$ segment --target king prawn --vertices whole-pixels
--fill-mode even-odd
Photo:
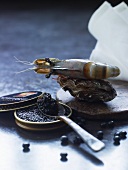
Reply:
[[[112,86],[111,83],[106,80],[105,79],[117,77],[120,73],[120,69],[116,66],[113,66],[106,64],[95,62],[89,60],[83,59],[70,59],[62,60],[55,58],[40,58],[42,59],[37,59],[33,62],[32,63],[18,60],[18,61],[28,65],[34,65],[33,69],[32,67],[26,70],[33,70],[37,73],[41,74],[45,74],[45,77],[48,78],[52,75],[58,75],[57,81],[63,89],[64,91],[68,90],[72,96],[79,100],[91,102],[100,101],[106,102],[111,100],[115,98],[117,94],[115,90]]]

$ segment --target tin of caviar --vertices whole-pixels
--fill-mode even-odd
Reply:
[[[38,108],[37,104],[30,106],[20,109],[16,110],[14,113],[15,120],[17,125],[22,128],[27,130],[40,131],[44,131],[53,130],[64,127],[66,124],[62,121],[57,118],[52,118],[41,114]],[[59,103],[65,110],[64,116],[70,117],[72,113],[72,111],[70,107],[64,104],[59,102]]]
[[[42,92],[38,91],[24,91],[26,92],[22,92],[8,95],[0,97],[0,112],[10,111],[12,110],[16,110],[21,108],[28,107],[30,105],[32,105],[36,103],[37,102],[37,98],[41,96],[42,94]]]

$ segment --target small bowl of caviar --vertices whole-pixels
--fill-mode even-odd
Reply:
[[[53,99],[49,93],[43,93],[43,95],[42,96],[38,98],[36,103],[30,106],[20,109],[16,110],[14,113],[15,120],[17,125],[22,128],[29,130],[39,130],[37,131],[44,130],[52,130],[58,128],[59,128],[65,125],[65,123],[56,117],[52,117],[46,116],[48,112],[55,114],[53,113],[57,113],[59,111],[59,107],[57,106],[61,105],[65,111],[64,112],[64,116],[70,117],[72,113],[72,111],[70,107],[62,103],[57,101],[58,100]]]

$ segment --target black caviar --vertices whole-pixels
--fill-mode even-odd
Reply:
[[[126,139],[127,137],[127,132],[123,130],[124,131],[120,131],[120,138],[122,139]]]
[[[73,144],[78,145],[79,145],[83,142],[81,138],[78,136],[74,136],[73,140]]]
[[[64,146],[68,145],[69,141],[67,136],[66,135],[62,135],[64,136],[61,136],[60,141],[61,139],[61,145]]]
[[[18,110],[17,111],[17,116],[21,119],[25,120],[25,121],[40,122],[49,122],[57,120],[55,119],[57,118],[48,117],[42,114],[39,110],[37,106],[38,105],[36,105],[26,108]]]
[[[57,115],[58,111],[58,102],[54,99],[53,99],[49,93],[44,93],[41,99],[40,97],[37,101],[38,106],[41,113],[43,113],[42,116],[44,116],[44,114],[48,115],[52,115],[50,114],[54,115],[52,116]],[[41,117],[41,114],[40,115]]]
[[[56,118],[53,118],[45,116],[45,114],[49,113],[50,112],[58,112],[58,108],[56,100],[52,99],[51,95],[48,93],[44,93],[42,97],[40,97],[37,101],[37,106],[32,107],[27,110],[26,109],[19,112],[17,112],[18,117],[20,117],[20,118],[28,121],[39,122],[50,122],[56,120]]]
[[[115,136],[119,136],[120,138],[120,132],[118,131],[113,135]]]
[[[64,162],[66,162],[68,160],[67,157],[68,154],[66,153],[60,153],[61,159],[60,160]]]
[[[97,138],[101,140],[103,139],[103,131],[98,131],[97,134]]]
[[[30,147],[29,149],[30,145],[31,144],[27,143],[22,145],[23,149],[23,152],[29,152],[30,151]]]
[[[56,112],[58,111],[58,107],[56,110],[55,108],[56,104],[55,99],[52,99],[48,94],[45,96],[45,100],[41,98],[39,100],[38,98],[37,104],[21,109],[17,110],[16,114],[18,118],[19,118],[26,121],[37,122],[50,122],[59,120],[59,119],[55,117],[51,117],[47,116],[44,114],[42,113],[46,113],[47,115],[47,110],[53,112],[51,113]],[[70,111],[71,110],[67,107],[63,105],[62,106],[64,107],[65,111],[64,115],[67,116],[69,115]],[[51,101],[54,106],[53,107],[50,105],[51,103],[47,103],[47,105],[45,105],[45,108],[41,108],[42,106],[42,102],[44,105],[44,101],[46,102],[50,100]],[[37,106],[40,104],[40,107]],[[49,107],[51,107],[50,110],[49,109]]]
[[[113,141],[114,139],[114,145],[120,145],[120,137],[118,136],[114,136]]]
[[[127,137],[127,132],[123,130],[124,131],[118,131],[113,135],[115,136],[119,136],[120,139],[126,139]]]

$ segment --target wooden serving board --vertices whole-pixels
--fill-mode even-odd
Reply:
[[[65,103],[73,109],[73,111],[78,112],[76,113],[84,115],[88,118],[95,119],[128,119],[128,82],[123,81],[119,81],[115,80],[117,81],[110,81],[112,85],[115,89],[117,93],[117,97],[111,101],[107,102],[94,102],[94,103],[79,101],[75,99],[75,98],[70,95],[68,91],[65,92],[63,89],[60,89],[57,93],[57,99],[63,101],[61,102]]]

